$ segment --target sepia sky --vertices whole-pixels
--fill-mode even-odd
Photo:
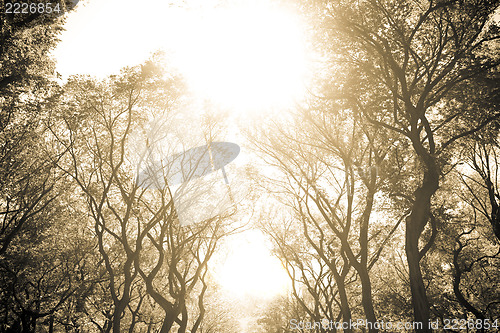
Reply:
[[[65,77],[72,74],[89,74],[102,77],[117,72],[124,66],[139,64],[148,58],[152,52],[161,49],[167,52],[169,62],[185,76],[191,89],[200,97],[236,110],[263,109],[274,107],[290,106],[304,95],[304,80],[307,75],[308,65],[303,23],[292,9],[273,5],[268,1],[230,1],[221,6],[215,1],[189,1],[180,5],[170,4],[166,1],[156,0],[141,1],[139,7],[135,1],[104,0],[95,1],[79,2],[77,10],[69,14],[62,40],[54,53],[58,61],[58,71]]]

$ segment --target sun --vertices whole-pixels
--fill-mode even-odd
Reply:
[[[270,245],[261,232],[257,231],[247,231],[239,235],[234,236],[226,245],[227,251],[227,255],[220,261],[215,268],[215,276],[221,286],[227,291],[237,297],[251,296],[263,299],[269,299],[276,295],[286,293],[290,286],[290,280],[284,268],[279,260],[271,255]]]
[[[185,12],[182,20],[177,19],[176,23],[177,27],[168,38],[168,46],[172,51],[175,63],[187,80],[188,84],[199,97],[229,108],[247,110],[251,109],[290,106],[305,94],[305,77],[307,73],[307,60],[303,25],[298,16],[293,11],[257,1]]]

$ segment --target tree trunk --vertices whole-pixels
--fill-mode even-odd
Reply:
[[[429,306],[422,275],[420,267],[420,261],[424,254],[419,249],[419,240],[430,217],[431,198],[438,188],[439,176],[438,169],[434,157],[427,155],[424,159],[426,170],[424,173],[424,179],[421,186],[415,192],[415,200],[413,204],[411,213],[406,220],[405,248],[409,270],[409,276],[412,299],[412,304],[414,315],[414,321],[418,323],[422,323],[422,328],[415,330],[418,332],[432,332],[428,327],[430,316]]]
[[[125,310],[128,300],[124,301],[123,297],[122,299],[119,303],[115,308],[113,315],[113,319],[112,323],[113,329],[113,333],[120,333],[121,331],[121,316],[122,314]]]
[[[458,258],[464,246],[463,246],[461,242],[457,239],[458,245],[459,243],[459,248],[453,251],[453,263],[454,267],[453,278],[453,289],[456,297],[459,303],[468,311],[472,313],[475,317],[483,322],[486,318],[480,310],[475,308],[465,297],[460,289],[462,275],[464,271],[461,270]],[[481,327],[477,332],[484,333],[484,327]]]
[[[367,321],[373,324],[377,321],[377,319],[374,311],[372,295],[371,288],[371,282],[369,276],[368,271],[365,266],[363,270],[357,271],[360,277],[362,288],[362,304]],[[372,327],[368,329],[368,332],[373,333],[379,332],[377,328]]]
[[[168,313],[166,313],[164,320],[164,321],[161,328],[160,333],[168,333],[172,327],[174,322],[177,317],[178,311],[172,311]]]
[[[339,293],[340,299],[342,318],[342,322],[350,324],[351,320],[352,320],[351,313],[349,306],[348,299],[343,281],[337,281],[336,280]],[[349,325],[348,325],[346,329],[342,331],[346,333],[351,333],[352,331]]]
[[[374,325],[377,320],[374,310],[371,283],[368,268],[368,244],[369,240],[368,235],[369,223],[371,214],[373,207],[374,197],[376,190],[376,183],[377,173],[373,166],[370,170],[370,185],[368,185],[368,193],[366,199],[366,205],[361,222],[359,239],[361,259],[359,263],[357,262],[356,258],[352,258],[354,267],[359,274],[362,288],[362,304],[366,319]],[[372,326],[367,330],[371,333],[376,333],[380,331]]]
[[[420,255],[418,249],[418,236],[415,238],[414,231],[410,223],[407,223],[406,238],[406,252],[409,270],[409,276],[412,300],[412,304],[414,315],[414,322],[421,322],[424,327],[422,330],[416,330],[420,332],[431,332],[427,327],[429,320],[429,306],[426,294],[423,280],[419,264],[420,262]]]
[[[54,317],[55,316],[51,315],[49,321],[49,326],[48,333],[54,333]]]
[[[182,310],[182,319],[179,325],[178,333],[186,333],[187,326],[188,322],[188,314],[186,306],[184,306]]]
[[[21,319],[22,327],[22,332],[25,333],[31,333],[29,327],[29,319],[26,313],[23,311]]]

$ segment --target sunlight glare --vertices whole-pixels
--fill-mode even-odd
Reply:
[[[281,263],[277,258],[272,256],[270,250],[270,245],[261,232],[257,231],[248,231],[240,235],[235,236],[228,244],[229,253],[225,261],[216,267],[216,276],[223,288],[239,297],[249,295],[262,298],[270,298],[286,291],[289,285],[289,279],[287,274]]]
[[[187,11],[182,23],[176,22],[178,29],[167,29],[173,33],[167,38],[169,45],[173,50],[175,62],[185,76],[192,89],[203,98],[209,99],[226,107],[243,109],[282,106],[289,106],[304,94],[304,78],[306,71],[306,60],[304,42],[299,19],[287,10],[256,3],[207,9],[197,15]]]
[[[306,49],[305,25],[297,12],[271,1],[241,1],[237,0],[223,1],[193,1],[186,5],[176,6],[162,0],[144,0],[140,6],[129,0],[99,0],[80,3],[75,12],[69,14],[61,42],[53,54],[58,60],[58,70],[66,77],[71,74],[87,74],[101,76],[117,73],[122,66],[136,65],[144,61],[155,51],[162,49],[166,52],[169,63],[185,77],[188,85],[198,99],[207,100],[233,111],[290,107],[305,95],[305,81],[309,68]]]

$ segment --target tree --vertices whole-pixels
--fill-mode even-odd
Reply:
[[[104,314],[104,324],[97,324],[104,330],[119,332],[126,326],[132,332],[142,325],[167,333],[177,324],[179,332],[185,332],[192,325],[191,331],[196,332],[204,316],[204,297],[207,287],[205,283],[208,262],[216,249],[219,239],[227,234],[227,215],[218,215],[193,225],[181,226],[178,220],[179,209],[173,202],[179,196],[165,180],[171,166],[167,163],[157,170],[154,159],[157,147],[162,158],[172,154],[174,141],[170,136],[166,147],[159,142],[177,129],[170,123],[183,95],[181,78],[165,74],[157,55],[144,65],[125,69],[120,74],[101,81],[83,77],[71,78],[66,87],[65,104],[49,125],[54,138],[65,155],[56,163],[78,189],[78,193],[91,219],[99,252],[107,278],[103,283],[109,283],[110,312]],[[198,312],[187,304],[196,290]],[[155,313],[148,302],[156,303],[155,311],[163,312],[162,317]],[[182,184],[180,189],[197,183],[191,181]],[[198,314],[192,321],[191,313]],[[194,288],[202,283],[201,289]],[[200,161],[187,161],[196,164]]]
[[[205,333],[235,333],[240,332],[238,320],[239,314],[238,312],[241,311],[240,304],[235,300],[228,297],[217,283],[211,279],[209,274],[206,274],[204,281],[203,286],[207,285],[206,293],[203,298],[204,304],[204,313],[196,332]],[[195,332],[194,326],[192,332]],[[200,315],[202,311],[200,308]]]
[[[77,299],[82,297],[85,289],[95,276],[86,269],[92,265],[91,254],[94,249],[94,243],[88,241],[89,236],[80,225],[76,214],[71,216],[70,211],[61,205],[53,205],[40,214],[42,221],[29,221],[26,226],[29,232],[24,232],[22,236],[16,238],[5,255],[0,265],[0,270],[2,278],[0,284],[1,295],[0,299],[1,303],[0,312],[3,324],[0,328],[1,332],[33,332],[40,331],[41,327],[47,328],[52,332],[58,321],[63,319],[61,313],[73,297]]]
[[[347,4],[341,1],[327,1],[320,4],[324,19],[324,31],[328,34],[327,42],[338,44],[338,51],[328,51],[341,74],[334,76],[339,82],[329,85],[324,96],[331,99],[349,101],[354,111],[375,125],[393,131],[411,143],[412,153],[418,165],[414,170],[418,175],[411,189],[402,194],[410,213],[406,220],[405,248],[409,268],[414,320],[423,323],[423,333],[430,330],[425,326],[429,319],[429,306],[420,266],[421,261],[431,247],[435,238],[435,219],[432,212],[432,199],[439,187],[450,146],[458,140],[479,130],[500,116],[497,112],[489,114],[477,109],[462,112],[466,107],[444,108],[443,103],[453,98],[453,92],[466,87],[469,79],[486,73],[498,65],[498,60],[490,55],[488,50],[498,37],[498,29],[492,24],[491,17],[499,5],[493,1],[388,1],[370,0]],[[423,237],[425,230],[430,230],[430,237]]]
[[[485,142],[484,137],[469,143],[468,164],[474,171],[475,175],[469,175],[465,172],[461,173],[462,182],[466,187],[471,197],[468,202],[476,213],[487,219],[496,238],[500,243],[500,199],[498,173],[498,145],[495,143],[492,144]]]
[[[306,312],[299,303],[297,299],[290,295],[279,295],[270,301],[266,306],[261,317],[258,322],[262,328],[262,331],[268,333],[277,333],[290,332],[290,320],[305,321],[308,319]]]
[[[283,173],[283,179],[271,179],[272,185],[267,185],[266,190],[288,193],[286,201],[294,212],[292,222],[276,227],[272,221],[265,229],[277,245],[279,256],[286,264],[291,279],[302,284],[314,300],[314,308],[310,309],[303,303],[311,318],[318,322],[321,318],[337,321],[341,316],[344,322],[350,322],[357,292],[348,292],[348,285],[359,279],[361,290],[361,302],[365,318],[371,323],[377,322],[373,301],[371,282],[369,271],[373,268],[385,246],[401,222],[404,216],[394,220],[394,225],[370,225],[373,212],[381,213],[375,202],[375,195],[380,191],[385,180],[384,169],[385,160],[388,150],[385,144],[392,139],[386,131],[363,123],[342,105],[319,101],[300,114],[296,124],[287,130],[278,127],[277,133],[265,133],[262,139],[254,139],[258,144],[258,149],[270,165],[274,166]],[[332,311],[336,303],[342,311],[338,318]],[[300,239],[300,234],[306,239],[306,246],[291,240]],[[294,227],[295,222],[300,225],[298,234]],[[294,289],[295,296],[300,299],[298,292]],[[370,326],[369,331],[378,331]]]
[[[55,213],[62,208],[62,197],[67,194],[62,175],[56,171],[53,161],[59,157],[47,144],[44,123],[51,109],[56,105],[60,90],[55,80],[55,66],[49,54],[55,45],[63,23],[62,19],[37,13],[21,14],[7,13],[2,0],[0,43],[0,213],[2,221],[0,228],[0,263],[2,278],[0,297],[1,309],[1,330],[33,332],[48,318],[52,322],[69,297],[75,294],[81,285],[72,271],[82,264],[82,258],[72,252],[80,249],[83,255],[87,249],[79,241],[78,235],[74,234],[74,247],[59,242],[57,230],[64,230],[66,211]]]
[[[53,167],[45,156],[38,154],[43,148],[43,135],[44,131],[42,121],[47,115],[48,109],[52,107],[59,92],[58,86],[54,82],[54,64],[48,54],[55,45],[63,21],[37,14],[29,15],[6,14],[4,10],[0,15],[1,32],[0,37],[0,102],[2,106],[0,113],[0,214],[2,221],[0,228],[0,255],[5,254],[14,237],[20,232],[27,221],[34,218],[44,210],[46,206],[53,198],[51,191],[54,185],[54,177],[49,176]]]

